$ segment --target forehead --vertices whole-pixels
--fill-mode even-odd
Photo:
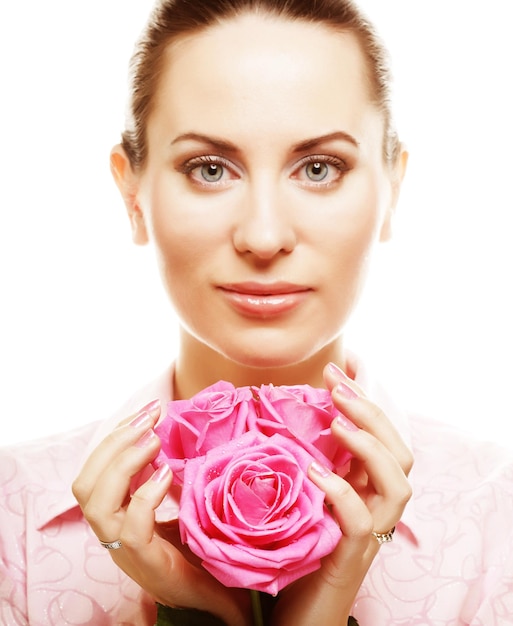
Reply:
[[[166,119],[175,125],[182,126],[215,124],[218,132],[225,133],[238,124],[259,132],[282,130],[308,122],[327,127],[319,130],[328,132],[342,124],[357,129],[369,113],[376,114],[370,95],[365,60],[356,37],[350,33],[336,31],[324,25],[266,15],[245,14],[224,21],[199,32],[182,37],[168,46],[163,70],[155,97],[154,121]]]

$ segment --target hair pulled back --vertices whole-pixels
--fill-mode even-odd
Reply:
[[[291,20],[300,20],[324,25],[338,32],[352,33],[359,42],[366,61],[370,98],[384,115],[385,133],[383,144],[384,160],[394,163],[400,146],[393,124],[390,101],[390,90],[391,76],[387,51],[372,25],[352,0],[158,0],[135,48],[130,67],[129,97],[125,130],[122,134],[122,145],[133,168],[140,169],[144,167],[147,156],[146,128],[166,59],[165,49],[179,37],[201,31],[241,14],[251,12],[265,14]]]

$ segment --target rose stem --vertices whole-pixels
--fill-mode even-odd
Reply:
[[[257,590],[250,590],[252,608],[253,612],[253,626],[264,626],[260,594]]]

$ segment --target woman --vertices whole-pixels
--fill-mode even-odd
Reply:
[[[356,457],[345,480],[314,462],[308,475],[325,493],[343,537],[318,570],[292,584],[281,593],[271,615],[273,625],[347,624],[351,613],[363,624],[500,624],[512,586],[510,531],[506,522],[513,509],[510,487],[500,458],[454,455],[458,442],[433,423],[409,418],[407,426],[389,398],[367,378],[363,365],[345,351],[341,334],[359,296],[374,246],[388,237],[407,157],[395,134],[388,103],[388,80],[384,52],[369,26],[350,3],[338,0],[317,3],[233,0],[211,9],[211,2],[161,2],[135,56],[131,113],[122,144],[112,149],[112,172],[123,196],[136,244],[153,243],[164,284],[180,319],[180,347],[175,363],[160,379],[140,392],[110,421],[74,434],[51,449],[56,467],[45,475],[44,488],[27,490],[21,505],[14,479],[7,484],[8,517],[14,530],[26,513],[27,542],[10,537],[2,551],[5,575],[2,610],[4,623],[153,624],[156,600],[167,606],[199,609],[234,625],[250,623],[247,593],[225,587],[186,560],[176,546],[156,534],[154,512],[170,489],[172,477],[166,466],[151,470],[160,444],[153,430],[168,399],[188,398],[221,378],[238,386],[263,384],[329,386],[335,406],[356,425],[338,419],[332,426],[333,438]],[[86,460],[73,486],[83,514],[62,492],[59,463],[78,450]],[[28,449],[26,467],[15,458],[7,458],[6,469],[28,482],[35,481]],[[403,439],[409,438],[416,457],[414,479],[415,507],[409,506],[412,456]],[[482,533],[493,511],[494,546],[484,548]],[[390,539],[394,526],[393,545],[380,548],[382,538]],[[427,456],[440,441],[435,463]]]

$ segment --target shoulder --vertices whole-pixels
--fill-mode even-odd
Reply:
[[[26,488],[33,484],[43,484],[48,487],[57,482],[61,482],[71,472],[75,470],[88,443],[98,427],[99,422],[94,422],[71,431],[42,438],[30,442],[15,444],[0,448],[0,485],[4,492]]]
[[[54,486],[65,482],[69,489],[70,482],[69,477],[73,479],[87,457],[100,442],[121,420],[125,419],[149,401],[159,397],[163,405],[170,399],[169,382],[172,378],[173,367],[166,369],[161,375],[144,385],[135,393],[108,418],[95,421],[66,432],[54,434],[36,440],[0,447],[0,489],[15,491],[33,484],[41,484],[50,489]]]
[[[448,489],[452,487],[461,492],[467,489],[474,490],[487,485],[496,485],[513,495],[513,450],[491,441],[481,440],[451,425],[422,416],[414,415],[408,417],[413,451],[416,458],[416,474],[423,482],[432,484],[435,480],[442,481]]]
[[[17,623],[60,624],[64,623],[127,624],[154,624],[154,604],[137,586],[119,570],[105,550],[99,544],[83,517],[71,490],[72,483],[91,450],[119,420],[119,411],[111,418],[94,422],[73,430],[33,441],[0,448],[0,579],[5,583],[0,585],[0,623]]]
[[[49,489],[67,481],[67,477],[76,470],[86,446],[98,427],[98,421],[64,433],[50,436],[25,443],[16,444],[0,448],[0,486],[4,494],[8,492],[17,492],[22,489],[28,489],[32,486],[39,485]]]
[[[0,449],[0,495],[2,502],[0,509],[0,552],[14,550],[16,544],[42,528],[63,513],[75,508],[77,504],[71,492],[71,485],[78,471],[83,458],[85,449],[98,427],[96,422],[68,432],[43,438],[27,443],[13,445]]]
[[[483,571],[503,568],[504,554],[513,552],[513,530],[511,524],[513,517],[513,451],[493,442],[481,441],[449,425],[422,417],[410,418],[413,451],[415,462],[411,477],[413,488],[413,504],[419,532],[425,546],[430,545],[433,552],[452,560],[457,554],[461,564],[473,558],[473,567]]]

